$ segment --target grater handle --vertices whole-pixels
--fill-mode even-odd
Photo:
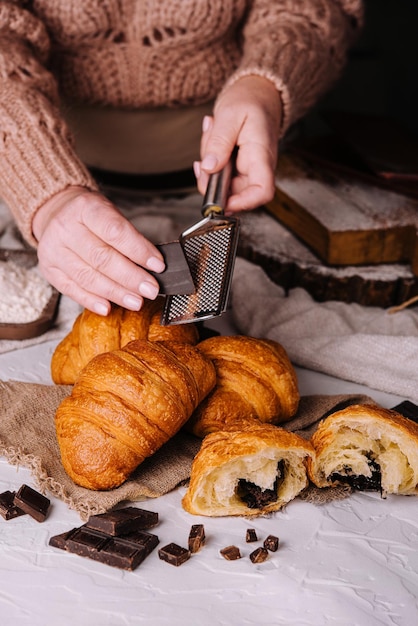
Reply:
[[[210,175],[201,211],[204,217],[208,217],[212,214],[217,214],[222,215],[224,211],[229,193],[233,167],[233,161],[231,158],[224,168],[220,171]]]

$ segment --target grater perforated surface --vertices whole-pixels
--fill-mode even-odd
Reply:
[[[221,314],[226,309],[238,237],[238,220],[231,218],[226,219],[212,218],[204,221],[203,225],[185,234],[182,241],[184,251],[196,289],[195,293],[190,295],[175,295],[167,298],[162,318],[162,324],[177,324],[212,318]]]

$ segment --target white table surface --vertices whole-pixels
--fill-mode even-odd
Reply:
[[[133,572],[122,571],[48,546],[49,537],[82,524],[78,514],[69,510],[63,502],[53,497],[49,517],[41,524],[26,516],[5,522],[0,517],[0,625],[63,626],[124,626],[149,624],[155,626],[218,626],[278,626],[412,626],[418,623],[418,498],[394,496],[383,499],[377,493],[357,493],[343,500],[319,506],[296,499],[284,509],[268,517],[252,519],[195,517],[182,510],[181,500],[186,488],[182,487],[163,497],[137,504],[159,513],[160,523],[153,531],[160,537],[160,547],[172,541],[186,546],[191,524],[204,523],[208,544],[179,568],[158,560],[157,549]],[[49,342],[0,355],[0,379],[50,384],[49,364],[56,342]],[[317,373],[296,368],[301,394],[366,393],[384,406],[391,407],[403,399]],[[23,482],[34,486],[29,470],[9,465],[0,457],[0,491],[18,489]],[[265,563],[253,565],[247,556],[269,533],[280,537],[280,547]],[[219,554],[220,549],[232,543],[240,547],[244,558],[233,562],[226,561]],[[259,538],[257,544],[245,544],[246,528],[255,528]]]

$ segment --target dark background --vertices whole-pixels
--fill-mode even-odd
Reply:
[[[305,121],[309,129],[316,130],[320,122],[320,111],[330,109],[384,115],[396,120],[409,130],[418,140],[418,0],[365,0],[366,20],[364,30],[349,55],[349,61],[342,76],[337,84],[306,117]]]

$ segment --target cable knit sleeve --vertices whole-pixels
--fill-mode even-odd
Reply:
[[[72,138],[59,112],[58,92],[54,78],[46,69],[50,45],[47,33],[42,23],[18,2],[0,2],[0,195],[8,205],[22,234],[29,243],[35,246],[31,225],[34,213],[51,196],[70,185],[80,185],[95,189],[96,185],[74,150]]]
[[[363,24],[363,8],[361,0],[254,0],[251,4],[243,30],[243,55],[240,65],[227,82],[223,90],[241,77],[251,74],[264,76],[274,82],[281,95],[284,113],[282,136],[290,125],[303,115],[336,80],[345,64],[348,49],[355,39]]]

